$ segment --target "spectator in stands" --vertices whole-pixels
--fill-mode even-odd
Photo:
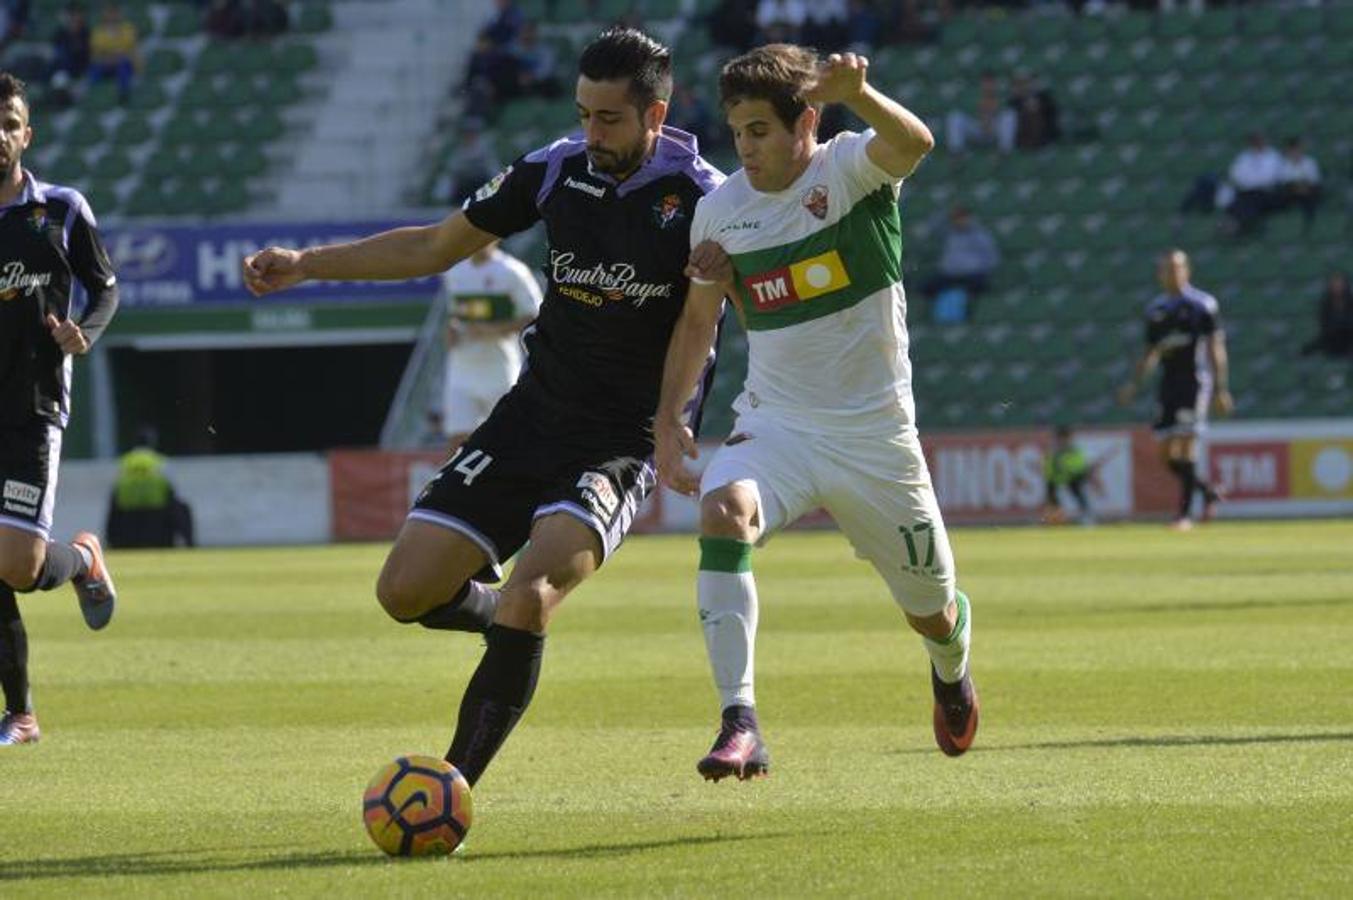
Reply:
[[[1008,102],[1009,107],[1016,117],[1014,145],[1021,149],[1039,149],[1060,139],[1059,112],[1051,91],[1044,86],[1038,85],[1030,74],[1018,71],[1013,77]]]
[[[866,0],[851,0],[845,25],[845,40],[849,49],[854,52],[869,54],[880,44],[883,31],[883,23],[880,16],[871,3]]]
[[[957,204],[951,211],[949,224],[942,236],[941,253],[936,272],[924,282],[922,290],[932,301],[932,316],[939,321],[954,322],[970,318],[974,299],[988,289],[992,275],[1000,263],[999,249],[990,231],[980,224],[966,207]]]
[[[787,42],[797,42],[807,15],[807,4],[802,0],[760,0],[757,8],[756,22],[760,32],[760,41],[764,43]]]
[[[244,33],[243,11],[241,7],[241,0],[210,0],[204,19],[204,29],[210,36],[220,39],[232,39],[241,37]]]
[[[676,84],[666,120],[674,126],[695,136],[701,150],[706,152],[718,143],[720,133],[720,124],[715,118],[709,106],[704,99],[687,85]]]
[[[139,39],[135,26],[124,18],[117,3],[108,3],[103,6],[100,20],[92,29],[90,38],[91,58],[89,73],[91,80],[96,82],[108,78],[116,79],[121,100],[124,104],[130,99],[133,77],[139,66]]]
[[[1015,145],[1018,117],[1015,111],[1002,101],[999,81],[992,71],[984,71],[980,78],[978,94],[970,114],[967,110],[952,110],[946,118],[946,137],[951,153],[963,154],[970,145],[996,146],[1002,154],[1011,152]]]
[[[62,11],[59,25],[52,38],[52,74],[64,73],[67,79],[78,79],[84,77],[90,65],[91,53],[91,43],[90,30],[81,7],[72,3]]]
[[[276,0],[244,0],[243,11],[244,30],[247,35],[257,38],[269,38],[286,32],[289,26],[289,16],[284,7]]]
[[[434,196],[450,205],[457,207],[468,197],[500,171],[503,167],[483,133],[483,122],[470,118],[463,121],[456,151],[447,170],[433,189]]]
[[[524,95],[552,98],[560,95],[561,87],[558,76],[558,59],[555,49],[539,40],[537,22],[528,21],[523,24],[514,50],[518,63],[519,90]]]
[[[480,34],[468,64],[464,85],[468,95],[467,112],[475,118],[485,119],[494,114],[501,103],[517,96],[519,92],[519,59],[505,48],[500,48],[485,34]]]
[[[892,0],[888,17],[888,29],[892,40],[898,43],[929,43],[937,37],[937,29],[927,22],[921,11],[920,0]],[[853,0],[852,7],[858,6],[868,9],[869,5],[863,0]]]
[[[1256,132],[1249,135],[1248,146],[1233,161],[1228,174],[1229,185],[1235,192],[1227,210],[1239,234],[1255,232],[1264,216],[1274,207],[1282,163],[1282,156],[1270,146],[1262,133]]]
[[[848,38],[847,21],[849,9],[847,0],[813,0],[805,9],[805,17],[800,33],[800,41],[825,53],[835,52],[845,48]]]
[[[1318,353],[1334,357],[1353,357],[1353,293],[1347,273],[1340,271],[1330,273],[1318,310],[1319,334],[1302,348],[1303,356]]]
[[[1285,144],[1278,171],[1277,204],[1279,208],[1300,207],[1304,218],[1304,232],[1309,232],[1321,197],[1321,173],[1316,160],[1305,153],[1301,137],[1291,137]]]
[[[734,50],[740,53],[750,50],[755,45],[757,34],[757,14],[758,0],[721,0],[709,14],[706,21],[711,41],[717,46]]]
[[[28,24],[30,13],[30,0],[0,0],[0,50],[10,43],[22,37]]]
[[[525,21],[525,16],[514,0],[495,0],[496,12],[480,33],[489,39],[494,47],[508,47],[516,41]]]

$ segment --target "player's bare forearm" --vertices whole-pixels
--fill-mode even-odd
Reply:
[[[1219,331],[1212,338],[1209,342],[1209,351],[1216,387],[1219,392],[1229,392],[1229,359],[1224,339]]]
[[[306,280],[400,280],[433,275],[444,271],[496,238],[473,226],[461,212],[457,212],[435,225],[396,228],[356,241],[307,249],[301,253],[300,266]]]
[[[874,163],[892,175],[899,177],[909,176],[920,162],[935,147],[935,140],[928,126],[915,114],[866,83],[858,97],[846,103],[847,107],[875,131],[875,137],[868,146],[866,151]]]
[[[657,417],[657,422],[671,424],[680,421],[684,406],[694,391],[697,381],[715,341],[724,288],[718,284],[700,284],[692,281],[682,313],[674,327],[666,356]]]

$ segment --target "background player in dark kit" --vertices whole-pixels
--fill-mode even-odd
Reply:
[[[83,531],[70,544],[49,540],[62,435],[69,413],[70,355],[85,353],[107,326],[117,306],[116,280],[86,199],[72,188],[44,183],[22,168],[22,157],[34,138],[24,84],[8,73],[0,72],[0,486],[0,683],[3,687],[5,711],[0,721],[0,746],[35,742],[40,734],[29,691],[27,636],[14,592],[49,591],[71,580],[87,623],[93,630],[103,628],[112,616],[116,597],[97,536]],[[81,317],[75,318],[72,300],[77,281],[89,297]]]
[[[452,456],[420,496],[387,559],[377,585],[378,600],[393,618],[434,628],[486,631],[487,650],[466,691],[448,758],[474,784],[528,705],[537,683],[548,618],[566,595],[597,569],[623,538],[643,497],[653,488],[652,429],[665,350],[692,274],[723,281],[717,249],[707,259],[688,250],[690,220],[697,200],[723,179],[701,157],[691,135],[663,126],[671,86],[670,51],[639,31],[616,28],[599,35],[581,54],[575,99],[583,131],[518,159],[439,225],[397,229],[352,243],[297,251],[269,248],[244,260],[246,284],[258,295],[313,279],[400,279],[439,273],[487,243],[544,221],[548,236],[547,291],[538,319],[523,332],[527,358],[523,374],[486,421]],[[502,577],[499,566],[530,539],[501,593],[484,585]]]
[[[1183,250],[1174,249],[1162,254],[1158,262],[1158,278],[1164,291],[1148,305],[1145,315],[1145,351],[1135,366],[1133,378],[1119,389],[1119,402],[1130,403],[1138,388],[1160,364],[1162,371],[1158,392],[1158,413],[1152,429],[1160,442],[1162,460],[1181,483],[1180,505],[1173,526],[1181,531],[1192,527],[1191,505],[1195,491],[1203,496],[1202,521],[1210,520],[1221,495],[1196,472],[1198,437],[1205,431],[1209,405],[1221,415],[1230,414],[1234,404],[1228,388],[1228,356],[1216,298],[1192,285],[1189,257]]]

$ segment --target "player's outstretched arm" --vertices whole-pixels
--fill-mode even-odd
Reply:
[[[659,404],[654,424],[655,454],[659,477],[663,484],[683,495],[696,495],[700,479],[683,464],[683,458],[697,459],[698,452],[693,433],[683,420],[683,409],[691,397],[715,340],[725,289],[718,281],[691,281],[682,312],[674,328],[666,357]]]
[[[875,134],[866,147],[866,152],[873,163],[895,177],[908,177],[935,145],[933,134],[920,118],[867,83],[868,60],[863,56],[851,53],[829,55],[821,67],[817,84],[805,96],[811,102],[842,103],[874,130]]]
[[[472,225],[460,210],[438,223],[426,226],[396,228],[352,242],[321,246],[300,251],[272,246],[246,257],[243,262],[244,283],[256,297],[275,292],[309,280],[399,280],[434,275],[450,267],[498,237]]]
[[[1136,364],[1131,379],[1120,387],[1117,393],[1117,399],[1120,405],[1128,405],[1135,396],[1141,384],[1143,384],[1155,369],[1159,362],[1160,355],[1156,348],[1152,347],[1146,350]]]

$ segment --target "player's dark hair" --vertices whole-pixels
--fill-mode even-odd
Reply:
[[[26,86],[24,82],[9,72],[0,71],[0,102],[6,102],[15,97],[21,100],[26,108],[30,107],[26,92]]]
[[[724,109],[744,100],[764,100],[770,103],[776,114],[786,127],[792,130],[797,119],[809,105],[804,96],[817,80],[818,60],[816,53],[810,49],[790,44],[770,44],[755,49],[728,62],[721,71],[719,80],[720,100]]]
[[[669,101],[672,93],[671,52],[669,48],[637,29],[617,26],[605,30],[584,48],[579,61],[579,73],[592,81],[630,80],[629,93],[631,99],[641,112],[658,100]]]

